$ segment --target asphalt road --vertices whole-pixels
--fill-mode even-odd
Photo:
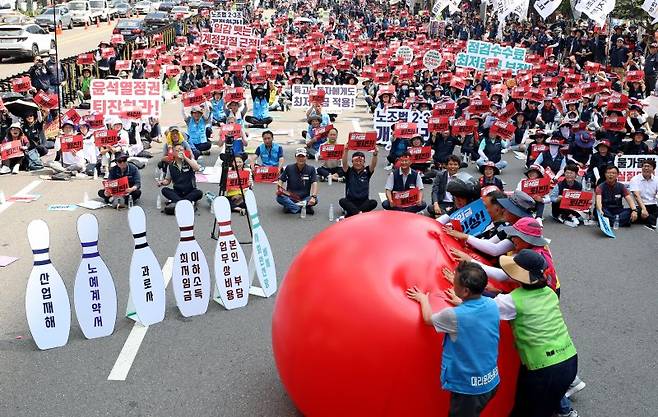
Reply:
[[[38,351],[29,334],[24,311],[25,286],[33,263],[26,236],[27,223],[40,217],[50,224],[52,261],[64,279],[71,299],[73,283],[81,252],[75,228],[76,218],[86,210],[79,208],[73,212],[48,212],[48,204],[69,204],[81,201],[85,192],[94,197],[101,181],[79,180],[68,182],[40,181],[38,176],[22,173],[16,176],[0,176],[0,188],[8,197],[34,181],[39,181],[32,192],[42,196],[34,202],[0,207],[3,231],[0,235],[0,255],[20,256],[18,261],[0,271],[0,415],[5,416],[298,416],[278,377],[271,350],[271,316],[276,296],[266,299],[251,297],[247,307],[229,312],[212,302],[206,315],[189,319],[181,317],[170,290],[167,294],[166,320],[149,328],[125,382],[106,380],[134,324],[120,314],[113,336],[91,341],[85,340],[74,317],[68,345],[48,351]],[[545,220],[545,234],[552,239],[551,246],[562,285],[562,308],[579,354],[579,374],[588,387],[573,398],[581,417],[655,416],[658,402],[655,392],[658,329],[654,271],[658,268],[656,234],[640,226],[619,231],[617,240],[604,238],[595,227],[570,228]],[[336,204],[343,193],[343,185],[320,183],[320,208],[305,219],[283,213],[274,200],[274,186],[255,184],[261,222],[271,242],[280,282],[294,257],[309,239],[329,225],[327,217],[329,202]],[[99,251],[115,277],[120,313],[124,313],[128,292],[128,269],[133,243],[124,211],[104,209],[95,211],[100,224]],[[144,195],[140,203],[147,213],[148,240],[161,264],[174,254],[179,235],[174,217],[161,214],[155,208],[157,191],[150,166],[142,170]],[[277,136],[276,140],[284,144],[288,161],[303,127],[301,110],[274,114],[276,121],[270,126],[276,130],[294,130],[292,135]],[[195,234],[210,263],[215,243],[209,237],[213,220],[206,204],[202,204],[196,217]],[[371,116],[360,108],[358,112],[341,114],[337,123],[342,141],[353,127],[352,117],[359,119],[362,130],[371,126]],[[511,165],[502,176],[511,190],[521,176],[520,162],[507,153]],[[382,190],[387,173],[382,162],[371,181],[371,196]],[[246,219],[234,214],[233,225],[240,240],[247,239]],[[179,125],[177,103],[167,103],[163,119]],[[217,189],[215,185],[201,184],[203,191]],[[219,151],[213,148],[213,159]]]

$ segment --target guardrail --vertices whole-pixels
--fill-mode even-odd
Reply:
[[[68,75],[66,80],[62,85],[62,95],[63,101],[60,106],[65,109],[77,99],[77,92],[80,88],[81,84],[83,67],[90,67],[96,78],[99,77],[99,70],[97,62],[91,65],[79,65],[77,62],[77,55],[59,60]],[[148,48],[159,45],[163,43],[169,47],[175,43],[177,21],[168,25],[155,30],[146,32],[146,39]],[[132,56],[133,51],[137,49],[134,41],[129,41],[122,44],[118,52],[117,59],[130,60]],[[0,91],[4,92],[8,92],[12,91],[11,80],[18,77],[29,76],[29,70],[0,80]],[[201,18],[198,14],[182,21],[181,36],[188,34],[189,30],[188,26],[195,23]],[[153,41],[153,37],[158,34],[162,34],[162,43],[157,43]],[[95,54],[96,50],[85,52]]]

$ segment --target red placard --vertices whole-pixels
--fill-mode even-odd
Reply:
[[[249,171],[243,170],[239,171],[239,177],[237,172],[233,170],[230,170],[227,175],[227,190],[232,191],[248,188],[249,180],[249,175],[250,175]]]
[[[437,132],[448,132],[450,129],[450,121],[449,117],[431,117],[428,122],[428,129],[430,133]]]
[[[110,41],[110,42],[112,45],[123,44],[125,43],[124,36],[121,34],[115,34],[111,36]]]
[[[102,48],[100,49],[101,55],[104,58],[108,59],[116,56],[116,52],[114,48],[109,47],[107,48]]]
[[[244,90],[241,86],[236,88],[227,88],[225,91],[224,96],[224,100],[227,104],[234,101],[239,102],[243,101],[244,95]]]
[[[317,139],[321,139],[327,137],[328,134],[331,129],[333,129],[333,126],[334,125],[330,124],[325,126],[320,126],[316,128],[313,129],[313,138]]]
[[[224,140],[228,137],[241,138],[242,132],[242,128],[240,124],[236,123],[228,123],[221,126],[220,133],[222,140]]]
[[[564,189],[562,195],[562,199],[560,202],[560,208],[562,209],[578,211],[586,211],[590,208],[593,197],[593,193],[592,192]]]
[[[95,145],[98,147],[108,147],[113,146],[118,143],[119,138],[118,131],[109,129],[102,129],[94,132]]]
[[[533,160],[537,159],[538,155],[548,150],[548,146],[547,145],[539,144],[532,144],[530,147],[530,158]]]
[[[599,63],[592,62],[588,61],[587,63],[586,61],[584,68],[587,72],[591,73],[595,73],[600,71],[601,69],[601,64]]]
[[[324,90],[319,89],[309,90],[309,99],[308,99],[310,104],[317,104],[321,105],[323,104],[325,99],[326,93]]]
[[[345,145],[339,144],[329,144],[325,143],[320,146],[320,155],[321,159],[326,160],[340,160],[342,157],[344,151]]]
[[[200,105],[206,101],[204,89],[200,88],[182,94],[182,102],[184,107],[190,107]]]
[[[348,140],[348,149],[356,151],[372,151],[376,149],[377,132],[350,132]]]
[[[82,150],[83,146],[83,135],[63,135],[60,137],[61,151],[64,152],[76,152]]]
[[[451,127],[451,131],[453,136],[473,134],[476,128],[476,120],[457,119],[459,120],[454,120]]]
[[[500,64],[500,60],[497,58],[487,58],[485,62],[485,69],[494,69],[498,68]]]
[[[77,125],[80,121],[81,117],[74,107],[70,109],[64,113],[64,116],[73,123]]]
[[[21,148],[22,144],[21,140],[13,140],[0,145],[1,158],[3,161],[9,159],[23,156],[23,152]]]
[[[419,147],[408,147],[407,150],[409,152],[412,163],[425,163],[430,162],[432,158],[431,155],[431,150],[432,150],[431,146],[423,146]]]
[[[521,183],[522,191],[526,193],[532,197],[542,197],[549,193],[551,188],[551,179],[548,177],[542,177],[544,178],[530,179],[524,179]]]
[[[45,109],[52,109],[58,106],[58,95],[55,93],[48,93],[44,91],[40,91],[39,93],[35,95],[33,99],[34,103]]]
[[[161,33],[157,33],[159,34],[154,34],[152,37],[152,41],[155,42],[162,42],[163,40],[163,34]]]
[[[128,178],[129,177],[125,176],[120,178],[112,180],[104,180],[103,185],[105,192],[111,196],[123,196],[127,194],[126,190],[129,188]]]
[[[626,82],[640,82],[644,80],[644,71],[640,70],[636,70],[632,71],[628,71],[626,74]]]
[[[492,137],[497,135],[506,140],[512,138],[517,127],[510,122],[505,122],[498,120],[491,126],[489,134]]]
[[[84,120],[88,123],[91,129],[98,129],[103,127],[104,125],[104,116],[101,114],[96,114],[94,115],[88,115],[84,116]]]
[[[543,91],[538,88],[529,88],[527,93],[526,94],[526,98],[529,100],[541,103],[544,99],[545,96]]]
[[[626,131],[626,117],[620,116],[608,116],[603,119],[602,127],[607,130],[610,131],[622,132]]]
[[[417,136],[418,128],[416,123],[411,123],[403,122],[405,123],[397,122],[394,126],[394,136],[397,138],[405,138],[409,139]]]
[[[579,88],[569,88],[571,89],[566,89],[562,94],[562,100],[564,103],[568,103],[579,102],[582,98],[582,90]]]
[[[31,89],[32,88],[31,81],[29,76],[24,76],[18,78],[12,79],[11,83],[13,92],[19,92],[17,93],[25,92]]]
[[[623,112],[627,110],[628,106],[629,99],[627,95],[622,95],[620,96],[614,96],[609,98],[607,102],[607,111],[616,111]]]
[[[387,72],[376,72],[375,76],[373,81],[377,84],[386,84],[390,82],[392,77],[392,74]]]
[[[418,204],[419,193],[419,189],[414,188],[404,191],[392,191],[392,200],[391,205],[395,207],[407,207],[414,206]]]
[[[433,106],[432,113],[432,117],[450,117],[454,115],[456,106],[456,103],[452,101],[442,103],[438,103]]]
[[[132,61],[128,60],[116,60],[115,63],[115,70],[118,71],[130,71],[132,67]]]
[[[480,115],[489,112],[491,105],[491,101],[487,99],[483,99],[479,100],[472,100],[470,104],[466,109],[469,114]]]
[[[279,176],[279,171],[278,167],[274,166],[256,166],[254,173],[254,181],[258,183],[273,183],[277,181]]]
[[[175,43],[178,45],[187,45],[187,37],[185,36],[176,36],[175,39]]]
[[[519,100],[524,98],[527,90],[523,87],[516,87],[511,90],[510,96],[514,99],[515,99]]]
[[[78,65],[90,65],[94,63],[95,61],[94,54],[92,53],[84,53],[79,55],[78,54],[76,61]]]
[[[514,103],[509,103],[502,112],[498,115],[499,120],[504,121],[508,121],[516,112],[517,114],[517,110]]]
[[[133,121],[137,121],[141,119],[143,115],[142,110],[141,108],[137,107],[129,107],[124,109],[124,110],[120,112],[120,117],[125,120]]]
[[[450,87],[453,87],[457,89],[462,90],[466,87],[466,83],[464,79],[460,77],[455,76],[454,75],[450,81]]]

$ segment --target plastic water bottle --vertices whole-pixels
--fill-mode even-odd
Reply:
[[[89,201],[89,196],[87,192],[85,192],[83,198],[83,202],[86,203]]]
[[[133,198],[133,196],[131,195],[129,195],[127,204],[128,206],[128,208],[132,208],[134,203]]]
[[[330,174],[327,179],[328,181],[328,185],[331,186],[333,181],[333,176],[334,175]]]
[[[616,230],[618,229],[620,224],[619,219],[619,215],[615,215],[613,225],[613,229]]]
[[[585,185],[585,189],[586,191],[590,191],[592,188],[591,180],[588,178],[586,181]]]
[[[162,204],[161,195],[158,195],[156,201],[156,209],[161,210],[162,206]]]
[[[94,180],[98,180],[98,172],[96,168],[94,168],[93,173],[93,178]]]
[[[307,212],[306,204],[308,203],[304,202],[304,204],[302,206],[300,213],[300,218],[305,220]]]
[[[330,222],[333,222],[335,219],[334,206],[332,202],[329,206],[329,212],[328,217]]]

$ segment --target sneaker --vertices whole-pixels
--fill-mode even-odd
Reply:
[[[0,174],[7,174],[11,172],[11,170],[8,166],[4,165],[0,168]]]
[[[385,150],[388,151],[390,151],[392,146],[392,145],[389,141],[385,146]]]
[[[304,207],[302,206],[306,205],[306,201],[304,200],[300,201],[299,201],[295,203],[297,206]]]
[[[577,411],[575,410],[570,410],[569,412],[565,413],[559,413],[558,412],[557,417],[578,417],[579,415]]]
[[[306,210],[308,215],[314,215],[315,213],[313,207],[314,206],[307,206]]]
[[[327,182],[327,178],[323,176],[319,176],[319,182]]]
[[[71,179],[71,177],[70,173],[66,172],[58,172],[60,173],[53,174],[51,177],[52,180],[62,180],[66,181]]]
[[[553,216],[552,215],[552,219],[555,221],[559,223],[563,223],[564,221],[561,217]]]
[[[645,225],[644,226],[644,227],[652,231],[655,231],[656,227],[655,225],[647,224]]]
[[[13,173],[14,175],[19,173],[20,165],[21,164],[17,164],[13,167],[12,171],[12,175]]]
[[[391,171],[393,167],[393,164],[388,164],[385,168],[386,171]]]
[[[346,219],[346,218],[344,215],[339,217],[336,220],[336,222],[338,222],[342,221]]]
[[[569,398],[574,394],[580,391],[586,387],[586,382],[582,381],[577,375],[571,384],[569,388],[565,394],[565,397]],[[577,416],[577,412],[576,415],[574,416]]]
[[[570,217],[564,221],[563,224],[570,227],[575,228],[579,226],[579,224],[576,220],[571,217]]]

